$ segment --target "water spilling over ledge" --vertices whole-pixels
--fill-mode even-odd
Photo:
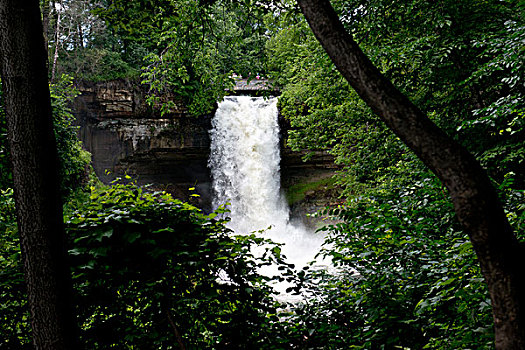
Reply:
[[[210,158],[209,163],[212,177],[214,205],[216,207],[228,202],[231,220],[229,226],[237,234],[244,234],[264,230],[260,235],[279,243],[284,243],[282,253],[288,258],[288,262],[300,268],[313,259],[318,252],[323,241],[322,236],[309,231],[299,222],[291,222],[288,206],[281,192],[280,179],[280,155],[277,98],[267,99],[260,97],[237,96],[239,97],[227,97],[220,104],[212,121]],[[264,271],[265,274],[273,271]]]

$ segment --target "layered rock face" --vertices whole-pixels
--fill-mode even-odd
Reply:
[[[80,129],[80,137],[85,147],[92,155],[92,165],[101,182],[108,183],[118,177],[129,175],[140,184],[151,184],[156,188],[166,190],[178,198],[185,200],[190,199],[205,210],[211,210],[211,184],[210,173],[207,165],[210,146],[209,133],[212,115],[193,117],[189,115],[182,104],[177,104],[173,113],[162,116],[159,109],[148,106],[145,99],[146,93],[145,88],[135,83],[124,80],[96,83],[77,82],[77,89],[82,93],[74,101],[72,108]],[[318,153],[307,163],[302,162],[300,153],[283,148],[281,166],[282,183],[285,190],[300,183],[306,183],[328,177],[334,173],[333,159],[323,153]],[[303,199],[301,203],[294,203],[296,210],[311,212],[314,207],[324,206],[328,199],[317,198],[312,205]],[[188,189],[194,187],[201,197],[191,197]],[[286,133],[286,123],[282,123],[282,127]]]
[[[81,94],[74,101],[72,108],[80,129],[79,134],[84,146],[92,155],[92,163],[96,174],[102,182],[108,183],[118,177],[129,175],[141,185],[150,184],[157,188],[167,190],[180,199],[189,199],[189,188],[194,187],[201,196],[197,203],[208,209],[210,201],[210,177],[207,163],[209,152],[209,140],[208,131],[211,126],[211,114],[197,118],[189,116],[185,108],[180,104],[176,105],[175,112],[162,116],[159,109],[148,106],[145,99],[146,89],[135,83],[124,80],[107,82],[95,83],[77,83],[77,88]]]

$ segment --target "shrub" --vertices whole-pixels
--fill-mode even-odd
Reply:
[[[88,348],[133,347],[159,349],[178,348],[177,344],[184,344],[185,349],[240,348],[263,348],[279,341],[276,335],[277,305],[270,295],[272,290],[267,283],[269,279],[256,273],[258,266],[274,262],[284,264],[271,245],[263,258],[255,258],[251,252],[251,246],[266,243],[252,235],[232,237],[217,213],[203,215],[199,209],[161,192],[149,193],[133,184],[114,184],[109,187],[91,189],[90,200],[72,213],[67,225],[71,243],[70,255],[72,259],[74,283],[78,296],[79,315],[83,331],[82,337]]]

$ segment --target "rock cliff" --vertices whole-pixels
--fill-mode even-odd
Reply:
[[[79,133],[86,149],[91,152],[93,168],[100,180],[107,184],[114,179],[128,174],[140,184],[151,184],[155,187],[169,191],[176,197],[187,200],[190,194],[187,189],[194,187],[200,196],[195,203],[206,210],[210,209],[211,198],[210,173],[207,165],[210,143],[208,131],[211,127],[211,114],[192,118],[181,103],[176,103],[175,112],[161,116],[160,109],[149,107],[145,100],[146,92],[145,88],[136,83],[125,80],[95,83],[77,82],[77,88],[81,93],[73,103],[73,112],[80,127]],[[321,152],[316,154],[309,162],[302,162],[300,152],[293,152],[283,147],[281,166],[282,183],[285,190],[302,183],[313,183],[333,175],[334,167],[332,158]],[[295,210],[308,212],[325,205],[329,198],[321,198],[306,200],[308,193],[304,199],[290,204],[295,204]],[[285,133],[287,123],[281,123]]]

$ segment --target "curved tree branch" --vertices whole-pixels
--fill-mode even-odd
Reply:
[[[519,244],[510,226],[496,192],[482,167],[470,153],[439,128],[386,78],[380,72],[362,51],[344,27],[328,0],[297,0],[312,30],[338,69],[365,102],[387,125],[441,180],[448,189],[458,218],[463,228],[470,238],[478,258],[491,295],[496,335],[496,345],[498,349],[525,349],[525,340],[523,308],[523,274],[520,267],[522,263]]]

